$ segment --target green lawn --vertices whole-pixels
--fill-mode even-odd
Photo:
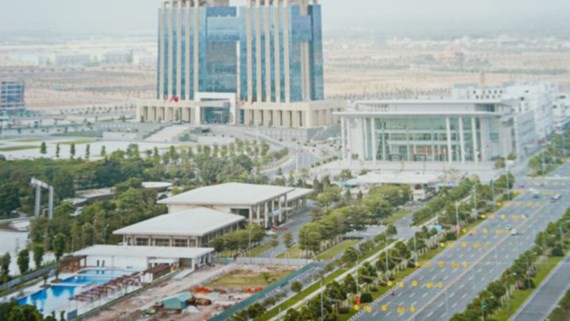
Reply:
[[[255,319],[257,321],[266,321],[272,318],[277,315],[280,311],[285,310],[296,304],[298,302],[317,290],[321,287],[321,282],[316,282],[299,293],[278,306],[268,311],[261,316]],[[335,271],[325,278],[322,283],[326,284],[330,282],[347,271],[345,268],[340,268]]]
[[[535,289],[529,289],[531,290],[516,291],[512,297],[507,305],[499,309],[493,314],[489,317],[495,320],[502,321],[510,320],[509,319],[519,308],[528,298],[532,294]],[[534,279],[537,289],[542,282],[550,273],[563,259],[563,257],[549,257],[537,267],[537,273]]]
[[[292,259],[305,258],[305,251],[301,249],[300,249],[298,245],[292,247],[285,252],[284,252],[277,256],[279,258],[290,258]]]
[[[21,142],[28,143],[35,142],[39,142],[43,141],[41,139],[33,138],[25,138],[23,139],[16,139],[12,141],[17,142]]]
[[[323,252],[317,256],[317,259],[322,260],[329,260],[342,253],[349,248],[356,245],[360,241],[356,240],[344,240],[327,250]]]
[[[70,141],[62,142],[61,145],[69,145],[76,144],[74,145],[88,144],[96,142],[95,140],[78,140],[74,141]]]
[[[401,210],[397,212],[385,219],[384,222],[387,225],[393,224],[397,221],[411,214],[409,211],[403,210]]]
[[[253,248],[246,252],[243,256],[248,257],[256,257],[267,251],[271,249],[271,245],[270,243],[266,243],[259,246]],[[231,258],[235,256],[237,252],[235,251],[231,251],[227,250],[222,252],[217,256],[221,257],[226,258]]]
[[[283,278],[292,272],[292,270],[274,270],[270,272],[260,273],[243,270],[236,270],[206,284],[207,287],[239,288],[248,287],[246,288],[261,287],[266,287],[274,282]]]
[[[11,147],[6,147],[0,148],[0,152],[18,151],[23,150],[39,149],[41,147],[39,146],[13,146]]]

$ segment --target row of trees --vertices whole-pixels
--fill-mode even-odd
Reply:
[[[568,152],[570,148],[570,130],[568,130],[563,133],[554,136],[544,150],[530,159],[528,162],[529,167],[533,169],[535,175],[541,176],[548,173],[564,162],[564,158],[568,157]]]
[[[248,224],[246,228],[225,234],[212,240],[209,244],[209,246],[214,247],[217,252],[228,251],[239,253],[246,251],[254,246],[257,246],[263,239],[265,235],[264,229],[258,224]]]
[[[451,320],[454,321],[465,321],[478,320],[482,317],[491,315],[485,320],[492,320],[492,313],[509,303],[514,291],[531,289],[535,287],[535,280],[537,267],[549,257],[563,257],[568,249],[570,242],[570,227],[567,223],[570,218],[570,209],[555,223],[550,223],[545,231],[539,233],[536,238],[534,247],[519,256],[509,268],[504,271],[499,280],[489,283],[486,289],[479,294],[467,308],[465,312],[454,315]]]
[[[394,247],[387,251],[387,255],[380,255],[373,263],[366,262],[358,269],[356,276],[348,275],[340,282],[333,281],[327,284],[322,297],[317,296],[308,302],[299,310],[289,309],[283,320],[292,321],[315,320],[337,320],[340,314],[348,314],[356,301],[356,294],[359,294],[361,303],[373,302],[374,294],[380,293],[381,288],[388,286],[388,280],[394,280],[396,269],[415,268],[415,252],[419,254],[429,248],[437,248],[437,237],[444,237],[443,235],[437,236],[436,230],[430,231],[424,228],[416,233],[416,245],[413,239],[406,243],[401,241],[395,243]],[[326,269],[333,270],[342,266],[349,268],[355,265],[362,259],[378,251],[391,241],[389,233],[380,233],[374,240],[361,243],[357,249],[353,247],[346,250],[340,259]],[[291,284],[292,289],[297,285]]]
[[[510,173],[500,177],[495,181],[488,185],[484,185],[479,182],[478,178],[467,178],[460,182],[459,185],[451,189],[444,189],[433,199],[422,208],[413,214],[413,220],[414,224],[418,224],[438,215],[440,224],[449,225],[455,225],[457,222],[455,203],[459,203],[459,220],[469,222],[474,220],[476,215],[472,210],[476,209],[480,212],[486,211],[493,207],[494,195],[499,195],[508,194],[508,191],[513,188],[515,181],[514,176]],[[470,197],[470,202],[460,202],[468,197]]]

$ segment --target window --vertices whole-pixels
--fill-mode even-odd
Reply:
[[[188,247],[188,240],[184,239],[175,239],[174,242],[174,246],[177,247]]]
[[[137,238],[136,241],[136,245],[139,246],[148,246],[149,242],[150,241],[146,238]]]
[[[166,246],[170,246],[170,240],[168,239],[155,239],[154,242],[155,246],[162,246],[162,247]]]

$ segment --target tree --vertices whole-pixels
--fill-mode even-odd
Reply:
[[[45,142],[42,142],[40,148],[40,153],[43,155],[47,154],[47,146]]]
[[[73,142],[70,146],[70,158],[74,158],[75,157],[76,149],[75,145]]]
[[[297,293],[301,292],[303,286],[302,285],[299,281],[293,281],[291,285],[291,290]]]
[[[65,250],[66,242],[66,237],[63,233],[58,233],[54,238],[52,242],[52,248],[57,261],[59,262],[60,259],[63,255]]]
[[[85,154],[85,159],[88,160],[89,160],[90,156],[90,144],[88,144],[86,145]]]
[[[272,236],[271,234],[272,241],[271,239],[271,243],[270,243],[272,248],[274,249],[279,246],[279,241],[278,236],[277,234],[273,234]]]
[[[287,312],[287,313],[284,318],[284,321],[297,321],[306,320],[302,316],[297,310],[293,309],[289,309]]]
[[[100,156],[103,157],[107,156],[106,155],[106,148],[104,144],[101,148],[100,152]]]
[[[397,233],[397,228],[393,225],[388,225],[386,232],[386,234],[390,236],[394,236],[397,235],[398,231]]]
[[[60,156],[60,144],[58,144],[60,143],[56,144],[56,158],[59,158]]]
[[[343,286],[345,290],[347,293],[356,294],[358,291],[356,282],[352,275],[348,274],[343,281]]]
[[[11,261],[11,256],[9,252],[7,252],[1,257],[0,262],[0,271],[3,277],[4,276],[8,276],[9,274],[9,268]]]
[[[343,169],[340,174],[339,179],[344,182],[349,180],[353,178],[352,172],[348,169]]]
[[[20,190],[20,185],[15,182],[2,182],[0,185],[0,215],[9,215],[13,211],[20,207],[20,196],[19,198]]]
[[[284,236],[284,244],[288,250],[290,248],[293,246],[293,238],[291,232],[286,232]]]
[[[27,249],[23,249],[18,253],[17,264],[20,271],[20,274],[23,275],[29,270],[29,252]]]
[[[44,246],[41,244],[34,244],[33,247],[32,252],[33,250],[33,258],[35,265],[35,266],[37,270],[40,266],[41,267],[45,250],[44,251]]]

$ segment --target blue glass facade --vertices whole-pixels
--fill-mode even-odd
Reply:
[[[324,100],[322,38],[320,5],[308,5],[306,16],[301,13],[301,8],[296,4],[286,7],[281,6],[241,7],[209,6],[200,7],[164,8],[159,10],[160,29],[157,98],[181,97],[180,99],[194,99],[195,92],[236,93],[239,100],[248,101],[285,102],[289,96],[291,102],[306,100]],[[194,54],[198,49],[198,73],[195,72]],[[198,29],[195,28],[195,10],[198,10]],[[195,88],[194,76],[198,74],[198,88]],[[303,56],[303,46],[307,47],[308,57]],[[285,60],[288,47],[289,69]],[[195,46],[195,35],[198,36],[198,47]],[[248,20],[250,24],[250,36],[248,37]],[[308,67],[303,68],[303,61],[307,62]],[[302,90],[305,83],[308,89]]]
[[[23,81],[0,81],[0,116],[4,115],[11,116],[17,116],[21,114],[25,107],[24,98],[25,86]]]

